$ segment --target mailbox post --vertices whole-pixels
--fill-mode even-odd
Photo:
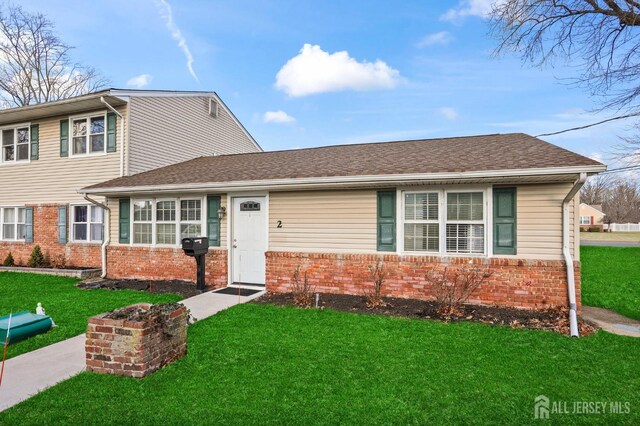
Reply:
[[[186,255],[196,258],[197,274],[196,282],[198,290],[205,290],[205,261],[209,246],[208,238],[204,237],[198,237],[196,238],[186,238],[182,239],[182,248]]]

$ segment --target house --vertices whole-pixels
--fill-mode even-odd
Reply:
[[[337,146],[293,150],[203,157],[86,187],[80,193],[106,198],[109,211],[106,275],[116,277],[194,279],[193,259],[185,256],[179,248],[181,237],[195,233],[208,236],[211,246],[207,260],[209,286],[246,285],[264,287],[270,291],[288,291],[295,267],[302,266],[318,292],[362,294],[365,284],[372,282],[367,268],[382,259],[388,272],[385,288],[386,295],[426,299],[432,295],[424,276],[430,270],[448,265],[459,267],[470,263],[492,267],[494,273],[475,296],[474,302],[524,308],[566,306],[569,299],[574,310],[579,302],[579,272],[578,191],[588,176],[606,170],[603,164],[524,134],[499,134],[479,136]]]
[[[214,92],[180,92],[107,89],[103,91],[64,100],[0,111],[0,263],[11,252],[18,263],[25,264],[34,245],[38,244],[54,263],[72,266],[97,267],[102,266],[101,247],[103,240],[104,213],[100,206],[92,203],[106,201],[100,197],[89,200],[77,192],[81,188],[107,180],[137,174],[152,169],[202,156],[262,151],[258,145]]]
[[[581,231],[587,231],[591,229],[591,228],[595,228],[601,231],[603,230],[604,220],[605,213],[603,213],[601,205],[589,205],[584,203],[580,203],[580,227]]]

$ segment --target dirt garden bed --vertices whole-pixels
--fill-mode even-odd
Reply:
[[[203,293],[196,288],[196,284],[192,282],[181,280],[148,280],[126,279],[107,279],[105,280],[91,280],[79,283],[77,287],[88,290],[95,289],[120,290],[129,290],[144,291],[152,293],[176,294],[186,298]]]
[[[491,325],[501,325],[516,328],[523,328],[547,330],[569,335],[569,328],[568,313],[566,309],[529,310],[475,305],[464,305],[459,315],[443,316],[437,312],[435,303],[421,300],[385,297],[386,307],[371,308],[367,306],[365,297],[351,295],[320,293],[319,304],[320,309],[330,308],[335,310],[365,314],[370,314],[439,320],[449,322],[469,321],[485,323]],[[272,304],[284,306],[294,305],[292,293],[268,293],[252,302],[259,304]],[[598,328],[593,325],[583,321],[579,321],[580,335],[587,335],[592,333]]]

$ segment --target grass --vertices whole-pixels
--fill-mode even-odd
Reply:
[[[84,333],[87,325],[87,319],[92,316],[134,303],[145,302],[158,303],[178,301],[181,297],[171,294],[152,294],[135,291],[81,290],[74,286],[79,281],[72,278],[22,273],[0,272],[0,315],[7,315],[11,312],[15,312],[27,310],[34,313],[38,302],[42,303],[48,315],[52,317],[57,326],[48,332],[14,344],[8,347],[8,358]]]
[[[630,318],[640,319],[640,247],[617,247],[581,246],[582,303],[588,306],[593,306],[611,309]]]
[[[580,241],[600,241],[623,242],[636,242],[640,243],[640,232],[580,232]]]
[[[630,414],[583,415],[550,414],[555,423],[599,423],[640,424],[640,340],[600,332],[588,337],[573,339],[550,332],[512,329],[469,323],[448,324],[430,321],[362,315],[325,310],[310,310],[264,305],[239,305],[188,328],[188,356],[142,380],[84,373],[58,385],[0,414],[0,424],[394,424],[439,424],[534,423],[533,410],[534,397],[544,394],[554,401],[566,401],[570,410],[574,401],[619,401],[630,403]]]

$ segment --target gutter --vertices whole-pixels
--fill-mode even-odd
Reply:
[[[563,254],[566,266],[567,274],[567,282],[569,305],[569,311],[570,333],[571,337],[579,337],[579,333],[577,319],[577,308],[575,282],[574,268],[574,264],[570,248],[570,228],[569,203],[583,186],[587,178],[587,173],[582,172],[580,176],[564,199],[562,205],[562,222],[563,232],[562,236],[563,242]]]
[[[101,261],[102,269],[101,278],[105,278],[107,274],[107,247],[110,242],[110,215],[111,211],[106,205],[95,200],[84,194],[83,198],[92,204],[103,208],[105,215],[103,219],[105,224],[103,233],[104,239],[103,243],[101,245]]]
[[[123,115],[119,112],[104,99],[104,96],[100,96],[100,101],[109,109],[113,112],[119,117],[121,122],[120,129],[121,140],[120,155],[120,177],[124,177],[124,119]]]

